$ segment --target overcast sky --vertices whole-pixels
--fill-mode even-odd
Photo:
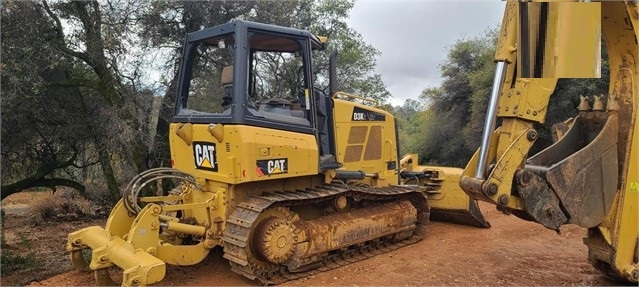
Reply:
[[[377,59],[376,73],[380,74],[387,88],[393,96],[389,101],[394,105],[402,105],[406,98],[416,99],[424,88],[438,85],[441,80],[438,65],[443,62],[449,49],[456,40],[482,34],[487,28],[500,26],[505,3],[498,0],[453,1],[439,0],[358,0],[350,13],[349,25],[363,36],[364,40],[382,53]]]

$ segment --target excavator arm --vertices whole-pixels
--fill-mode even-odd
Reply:
[[[496,55],[496,71],[481,145],[466,167],[460,180],[460,186],[472,198],[493,203],[502,212],[540,223],[546,227],[558,231],[562,224],[575,224],[588,229],[588,235],[584,242],[589,248],[589,259],[594,266],[616,277],[637,283],[639,275],[637,260],[639,186],[639,130],[636,125],[639,92],[638,81],[638,5],[636,1],[607,1],[599,3],[572,3],[567,1],[547,2],[507,2]],[[578,116],[555,126],[557,142],[535,155],[529,157],[529,151],[537,138],[535,124],[544,122],[550,99],[559,78],[578,78],[599,77],[600,64],[600,34],[603,38],[609,57],[610,83],[608,96],[594,97],[594,106],[589,106],[590,98],[582,97]],[[500,128],[495,128],[498,119],[501,123]]]

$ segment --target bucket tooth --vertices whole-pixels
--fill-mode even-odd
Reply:
[[[116,286],[119,284],[116,282],[110,277],[108,272],[109,268],[102,268],[94,271],[94,278],[97,286]]]

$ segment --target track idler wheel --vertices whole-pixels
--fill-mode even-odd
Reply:
[[[259,238],[261,242],[256,242],[257,253],[266,260],[272,263],[279,264],[288,260],[294,252],[297,241],[297,236],[295,232],[295,228],[290,221],[281,218],[273,217],[263,221],[256,233],[255,238]]]
[[[255,231],[253,232],[252,241],[253,249],[256,256],[261,259],[270,263],[279,264],[285,262],[293,255],[297,241],[297,236],[295,227],[292,222],[299,219],[291,213],[288,209],[279,207],[267,210],[263,213],[258,220]]]

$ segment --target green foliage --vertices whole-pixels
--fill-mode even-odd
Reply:
[[[339,85],[341,90],[383,100],[389,95],[379,75],[373,74],[377,50],[364,42],[361,36],[346,24],[346,20],[355,0],[295,1],[144,1],[117,0],[108,2],[88,1],[4,1],[1,10],[1,43],[2,129],[1,133],[2,197],[29,188],[67,186],[83,191],[86,186],[102,186],[113,201],[119,196],[119,188],[138,172],[149,167],[168,164],[168,127],[172,114],[178,78],[177,72],[184,34],[239,19],[299,28],[330,38],[329,49],[318,54],[314,62],[316,66],[316,85],[322,88],[327,85],[327,60],[331,48],[339,48]],[[159,106],[157,125],[150,115],[154,95],[141,85],[148,59],[141,56],[159,52],[164,53],[166,95]],[[276,75],[288,80],[288,89],[294,86],[296,74],[284,69],[278,69],[286,72]],[[210,63],[197,63],[221,66],[226,60],[211,54]],[[206,88],[217,88],[219,78],[207,77],[210,83],[201,83]]]
[[[42,16],[37,6],[32,2],[19,2],[15,1],[5,3],[2,12],[1,47],[2,69],[1,82],[2,90],[1,115],[2,119],[1,140],[1,153],[3,198],[15,191],[11,184],[41,181],[53,178],[61,178],[73,181],[77,180],[78,170],[73,164],[83,165],[90,160],[90,155],[81,158],[79,152],[82,147],[89,139],[90,127],[85,124],[86,120],[83,103],[78,99],[79,91],[67,87],[73,85],[69,79],[75,74],[82,73],[83,67],[75,65],[73,59],[60,52],[50,40],[55,37],[55,31],[47,28],[49,24]]]
[[[463,167],[466,163],[476,148],[477,135],[481,135],[481,126],[483,122],[487,97],[490,91],[494,66],[492,60],[496,43],[497,32],[493,30],[487,30],[484,35],[475,38],[458,40],[451,48],[445,62],[439,66],[443,79],[441,86],[425,88],[420,96],[421,106],[408,101],[403,106],[416,106],[419,110],[404,124],[400,125],[400,138],[408,138],[407,142],[401,144],[400,150],[404,153],[409,152],[417,152],[422,160],[430,164],[446,165]]]
[[[1,254],[1,258],[2,264],[0,264],[1,268],[0,272],[4,275],[10,274],[12,272],[18,270],[22,270],[35,269],[42,264],[37,260],[37,256],[34,249],[32,244],[25,234],[21,233],[17,235],[20,237],[19,247],[28,250],[26,253],[17,253],[13,250],[5,248],[2,249]]]
[[[428,164],[464,167],[469,159],[479,146],[495,69],[493,60],[498,32],[494,29],[477,38],[459,40],[451,47],[447,59],[440,67],[443,79],[441,86],[425,88],[420,98],[423,107],[414,114],[406,116],[406,106],[418,106],[407,100],[403,107],[395,107],[393,111],[398,117],[400,132],[400,149],[402,153],[417,152],[422,160]],[[530,152],[531,156],[552,144],[551,126],[576,115],[580,95],[590,96],[594,95],[607,94],[609,78],[609,71],[606,47],[602,45],[602,77],[598,79],[559,79],[549,102],[545,123],[534,125],[538,132],[538,138]]]
[[[327,87],[328,83],[328,73],[327,66],[329,53],[336,48],[338,52],[337,81],[338,90],[349,93],[364,96],[378,100],[382,102],[386,101],[390,95],[379,74],[373,74],[376,63],[376,56],[380,55],[379,51],[365,42],[361,34],[349,27],[345,21],[348,17],[349,12],[356,2],[352,0],[347,1],[327,0],[322,1],[302,0],[299,2],[298,23],[297,28],[307,30],[319,36],[325,36],[329,38],[328,46],[326,50],[316,54],[314,58],[315,71],[317,75],[316,85]]]
[[[420,143],[416,142],[416,136],[420,133],[419,128],[422,126],[421,123],[425,114],[421,112],[423,109],[423,104],[417,100],[407,98],[402,106],[396,106],[382,107],[394,115],[398,125],[399,147],[400,156],[409,153],[414,153],[420,148]]]

